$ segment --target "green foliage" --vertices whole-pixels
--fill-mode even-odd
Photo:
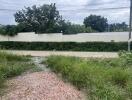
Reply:
[[[111,24],[107,27],[109,27],[109,31],[112,32],[121,32],[128,31],[129,30],[128,25],[124,22],[120,23],[117,23]]]
[[[31,68],[32,68],[31,64],[23,63],[25,62],[22,63],[18,62],[20,63],[16,62],[15,65],[12,61],[12,63],[5,64],[5,67],[4,65],[0,65],[0,70],[2,73],[2,77],[4,78],[8,78],[19,75],[23,72]],[[10,65],[9,66],[9,64],[10,64]],[[30,66],[29,67],[29,65],[30,65]]]
[[[49,5],[45,4],[43,5],[39,7],[38,7],[35,5],[31,7],[28,7],[22,10],[17,12],[14,16],[15,16],[15,20],[18,24],[19,23],[20,26],[22,26],[24,31],[31,31],[29,32],[33,31],[37,33],[53,33],[58,32],[56,33],[60,32],[60,30],[61,22],[63,21],[61,15],[60,17],[59,12],[56,8],[56,5],[54,4]]]
[[[2,51],[0,51],[0,94],[1,96],[3,85],[4,87],[4,83],[7,78],[10,78],[21,74],[27,70],[31,69],[35,66],[33,64],[28,62],[30,60],[29,57],[24,56],[20,56],[11,54],[8,54]]]
[[[0,34],[3,35],[5,34],[5,30],[3,26],[0,26]]]
[[[56,73],[61,73],[62,77],[67,80],[80,89],[84,89],[86,92],[89,100],[130,100],[132,97],[132,83],[131,85],[132,79],[132,65],[126,64],[126,67],[123,67],[122,58],[110,59],[88,59],[86,60],[78,58],[72,57],[56,56],[52,56],[47,58],[46,64]],[[116,60],[115,62],[113,61]]]
[[[124,88],[126,86],[129,79],[129,75],[125,70],[121,70],[118,68],[113,71],[112,69],[111,76],[111,81],[115,82],[113,83],[120,86]]]
[[[28,56],[22,56],[11,54],[9,54],[3,51],[0,51],[0,57],[1,55],[0,60],[0,62],[2,62],[4,58],[5,59],[8,61],[29,61],[30,60]]]
[[[12,25],[7,25],[5,26],[1,26],[0,29],[0,35],[7,35],[12,36],[17,35],[17,34],[19,31],[18,26]]]
[[[123,63],[124,61],[124,66],[127,65],[132,65],[132,52],[121,51],[119,54],[120,58],[120,60],[121,58]]]
[[[70,22],[66,22],[68,23],[64,23],[66,24],[62,26],[65,28],[62,28],[62,30],[64,34],[71,34],[84,33],[89,33],[96,32],[90,27],[85,27],[84,25],[72,24]]]
[[[100,51],[98,52],[104,51],[108,51],[110,52],[123,50],[127,50],[127,42],[84,42],[80,43],[72,42],[0,42],[0,47],[6,49],[24,50],[52,50],[67,51]]]
[[[101,32],[102,32],[106,31],[107,25],[108,27],[108,22],[106,18],[100,16],[94,15],[90,15],[90,16],[85,18],[84,21],[85,28],[86,27],[90,27],[95,30]]]
[[[69,34],[86,33],[99,32],[103,32],[107,30],[111,31],[109,32],[120,31],[128,31],[128,25],[125,23],[124,22],[120,24],[121,23],[116,23],[108,25],[108,23],[107,19],[101,16],[94,15],[90,15],[90,16],[85,18],[84,21],[84,25],[73,24],[70,22],[63,20],[62,16],[60,16],[59,12],[57,9],[55,4],[49,4],[51,5],[45,4],[37,7],[36,5],[35,5],[31,7],[24,7],[26,8],[19,11],[14,14],[15,20],[17,23],[17,25],[12,25],[0,26],[0,34],[4,35],[8,35],[13,36],[18,34],[16,33],[23,32],[34,32],[38,34],[43,33],[58,33],[62,32],[65,34]]]
[[[28,7],[20,11],[15,14],[15,20],[18,24],[20,28],[21,26],[21,31],[25,32],[29,32],[33,31],[37,33],[58,33],[63,32],[65,34],[74,34],[78,33],[93,32],[93,30],[89,27],[85,28],[84,26],[80,25],[76,25],[72,24],[69,22],[65,22],[59,14],[59,12],[56,8],[56,5],[54,4],[50,4],[52,5],[45,5],[38,7],[35,6],[35,5],[31,7]]]
[[[5,28],[0,28],[0,33],[3,35],[8,35],[12,36],[17,34],[19,32],[35,32],[39,34],[42,33],[58,33],[63,32],[65,34],[70,34],[83,33],[96,32],[90,27],[85,27],[82,25],[71,24],[70,22],[67,22],[61,18],[63,17],[59,15],[59,11],[57,9],[55,4],[47,5],[49,4],[45,4],[43,5],[38,7],[35,5],[31,7],[28,7],[19,11],[14,14],[15,20],[18,24],[17,26],[13,25],[8,25],[3,27]]]

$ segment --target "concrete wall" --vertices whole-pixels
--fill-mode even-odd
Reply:
[[[113,41],[118,42],[124,42],[128,41],[128,34],[130,33],[126,32],[115,32],[99,33],[80,33],[73,35],[64,35],[61,33],[55,33],[45,34],[47,33],[43,34],[35,34],[34,32],[31,32],[27,33],[17,33],[19,34],[13,37],[5,36],[1,36],[0,34],[0,41],[15,41],[30,42],[92,42],[96,41],[100,42],[104,41],[102,42],[109,42]]]

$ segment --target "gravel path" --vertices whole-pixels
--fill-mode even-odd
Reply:
[[[85,58],[89,57],[104,58],[117,58],[118,57],[118,53],[114,52],[76,52],[62,51],[29,51],[15,50],[7,50],[6,52],[17,54],[22,55],[30,55],[35,57],[39,56],[37,57],[45,57],[53,55],[59,55],[68,56],[83,57],[87,57]]]
[[[41,58],[33,58],[33,61],[35,61],[35,64],[42,68],[43,67],[43,70],[45,71],[40,72],[30,73],[23,75],[17,77],[13,79],[7,81],[8,86],[9,86],[8,91],[9,92],[0,99],[2,100],[85,100],[85,97],[83,93],[79,91],[74,87],[71,85],[67,83],[65,83],[52,72],[44,66],[40,65],[42,64],[40,62]]]

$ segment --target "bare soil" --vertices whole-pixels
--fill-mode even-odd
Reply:
[[[57,55],[68,56],[80,57],[89,58],[93,57],[94,58],[118,58],[119,57],[117,52],[83,52],[69,51],[30,51],[16,50],[7,50],[6,52],[12,53],[20,55],[30,55],[34,57],[45,57],[53,55]]]

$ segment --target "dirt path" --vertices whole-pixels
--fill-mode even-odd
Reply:
[[[79,91],[71,85],[67,83],[65,83],[60,79],[53,73],[43,65],[39,62],[41,62],[41,58],[34,57],[33,60],[37,66],[43,69],[43,71],[41,72],[30,73],[22,75],[8,81],[7,80],[7,84],[9,88],[7,94],[2,97],[1,100],[84,100],[85,97],[82,92]]]
[[[46,57],[52,55],[59,55],[68,56],[83,57],[87,57],[85,58],[89,57],[104,58],[117,58],[118,57],[118,53],[114,52],[76,52],[62,51],[29,51],[15,50],[7,50],[6,52],[17,54],[22,55],[30,55],[36,57],[43,57],[41,56]]]

